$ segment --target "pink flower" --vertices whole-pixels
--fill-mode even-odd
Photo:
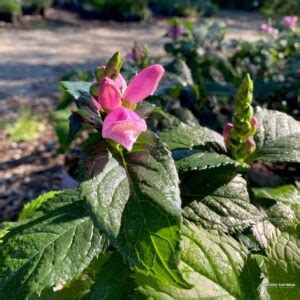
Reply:
[[[260,29],[263,31],[267,31],[267,30],[269,26],[268,24],[264,23],[263,22],[260,26]]]
[[[126,83],[121,75],[117,78],[116,82],[106,77],[103,80],[99,92],[99,97],[98,101],[103,109],[110,111],[114,110],[122,104],[123,101],[131,105],[137,104],[142,101],[147,97],[154,93],[164,73],[164,69],[160,64],[156,64],[148,67],[144,69],[138,73],[127,87]]]
[[[283,19],[283,23],[286,28],[292,30],[296,29],[298,20],[298,17],[296,16],[285,16]]]
[[[224,141],[227,147],[228,145],[229,147],[230,141],[230,132],[234,127],[235,126],[231,123],[227,123],[225,127],[224,126],[223,135]]]
[[[145,120],[141,118],[134,112],[124,107],[119,107],[113,111],[108,114],[104,120],[103,124],[102,133],[102,137],[110,139],[120,144],[129,151],[131,151],[134,144],[141,132],[145,132],[147,130],[147,126]]]
[[[278,32],[279,31],[275,28],[265,23],[264,23],[260,25],[260,29],[269,35],[274,37]]]
[[[183,34],[185,30],[184,26],[180,25],[174,25],[170,26],[168,30],[167,35],[172,38],[176,38],[175,39],[183,35]]]

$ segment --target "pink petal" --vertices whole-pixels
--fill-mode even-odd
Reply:
[[[130,83],[127,88],[123,96],[123,99],[133,105],[140,102],[146,98],[154,93],[164,73],[164,69],[160,64],[156,64],[148,67],[139,72],[135,77]]]
[[[125,80],[121,74],[120,72],[117,77],[116,82],[117,85],[121,91],[122,95],[127,88],[127,85]]]
[[[121,93],[124,93],[125,89],[126,91],[127,86],[126,82],[122,75],[120,74],[122,73],[119,73],[115,82],[116,82],[116,84],[121,91]],[[105,70],[106,66],[101,66],[101,68]],[[94,78],[94,82],[97,82],[96,78],[95,80]]]
[[[227,123],[224,128],[223,133],[224,140],[227,141],[229,140],[229,135],[230,131],[234,128],[234,125],[231,123]]]
[[[123,107],[120,107],[115,110],[109,113],[105,119],[104,119],[102,131],[102,135],[104,138],[108,138],[116,142],[121,145],[129,151],[131,151],[133,145],[137,139],[141,132],[147,131],[147,126],[145,120],[141,119],[136,113]]]
[[[99,92],[99,102],[102,108],[111,111],[115,109],[121,105],[121,93],[116,83],[111,79],[107,77],[105,77],[102,81]]]

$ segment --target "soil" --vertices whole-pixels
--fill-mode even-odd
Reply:
[[[57,9],[50,8],[45,12],[45,20],[39,16],[25,16],[19,25],[0,23],[0,109],[1,123],[16,120],[20,106],[31,107],[33,113],[39,115],[47,129],[34,141],[18,143],[10,141],[8,136],[1,130],[0,141],[0,223],[4,220],[14,220],[22,206],[28,201],[47,191],[61,188],[63,157],[55,155],[57,150],[57,139],[47,115],[57,104],[60,95],[58,83],[63,75],[70,71],[78,69],[91,70],[105,62],[114,51],[121,50],[124,54],[129,51],[135,40],[142,44],[147,44],[152,54],[163,55],[164,36],[167,26],[166,19],[155,19],[146,23],[122,23],[81,20],[76,14]],[[255,40],[261,37],[258,28],[263,19],[259,14],[232,12],[219,12],[216,19],[224,21],[228,26],[228,32],[227,39],[241,38],[249,40]]]

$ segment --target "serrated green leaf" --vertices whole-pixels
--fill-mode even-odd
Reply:
[[[295,213],[295,214],[300,221],[300,188],[293,185],[285,185],[275,188],[252,188],[255,198],[263,204],[264,201],[276,201],[277,203],[281,203],[286,205],[290,207]]]
[[[300,123],[285,113],[260,108],[256,110],[255,116],[258,120],[259,126],[255,138],[257,148],[249,160],[263,160],[275,162],[300,162]]]
[[[280,203],[279,203],[272,206],[266,210],[266,211],[268,218],[271,222],[273,224],[277,227],[282,231],[287,231],[292,232],[296,227],[299,222],[296,218],[295,214],[292,209],[285,205]]]
[[[80,200],[78,191],[70,189],[65,190],[57,191],[51,191],[43,194],[25,205],[19,216],[19,221],[25,220],[25,219],[34,217],[41,214],[44,214],[61,207],[65,205],[68,205],[72,203]]]
[[[251,230],[255,239],[257,242],[261,247],[261,248],[266,249],[270,240],[274,234],[275,234],[277,229],[276,228],[273,224],[266,220],[259,222],[253,226],[252,226]]]
[[[122,157],[114,156],[107,149],[98,153],[101,168],[97,166],[97,158],[90,160],[94,161],[93,170],[99,170],[98,175],[84,182],[80,186],[81,193],[86,197],[92,213],[100,229],[106,233],[125,259],[133,269],[163,280],[171,284],[182,286],[186,285],[177,269],[179,258],[180,228],[181,216],[179,187],[178,186],[179,181],[174,162],[168,150],[149,133],[141,136],[132,151]]]
[[[28,218],[32,217],[32,216],[37,209],[42,205],[42,203],[56,196],[59,192],[57,191],[50,191],[50,192],[43,194],[37,198],[26,204],[23,208],[20,214],[18,219],[19,221]]]
[[[240,232],[262,220],[263,216],[255,206],[250,203],[246,181],[240,176],[236,176],[227,183],[217,186],[213,185],[211,189],[207,186],[202,188],[195,189],[185,190],[185,202],[187,203],[183,208],[183,212],[184,218],[196,224],[207,228],[220,229],[226,232]]]
[[[99,300],[97,299],[108,300],[112,299],[119,300],[132,299],[130,295],[135,287],[134,280],[130,277],[133,273],[128,266],[124,264],[122,256],[115,251],[102,266],[101,269],[97,275],[95,283],[93,286],[90,300]]]
[[[232,159],[225,155],[212,152],[207,152],[199,150],[174,150],[173,153],[173,157],[176,163],[176,166],[179,173],[185,173],[193,171],[203,171],[213,169],[217,172],[222,172],[223,168],[227,173],[231,169],[237,173],[244,171],[248,171],[246,170],[250,167],[246,164],[237,162],[237,161]]]
[[[160,140],[165,143],[170,150],[187,149],[191,149],[194,147],[206,147],[209,149],[214,149],[220,152],[226,152],[223,137],[216,132],[207,128],[199,126],[192,127],[187,125],[183,123],[179,123],[178,125],[173,126],[169,129],[165,131],[160,134]]]
[[[103,250],[104,244],[104,240],[90,218],[86,213],[83,205],[84,201],[77,201],[66,205],[61,206],[57,203],[56,209],[50,210],[47,214],[39,216],[23,224],[14,227],[4,236],[3,241],[0,247],[0,298],[4,300],[15,300],[27,299],[32,295],[41,293],[43,289],[51,287],[60,283],[69,282],[80,274],[90,263],[94,256],[98,255]]]
[[[297,237],[286,232],[282,233],[278,230],[271,238],[266,249],[266,253],[267,257],[264,259],[262,269],[267,280],[264,283],[271,300],[284,299],[291,300],[298,299],[300,292],[300,241]]]
[[[192,285],[195,285],[190,289],[181,289],[172,287],[163,282],[155,281],[136,275],[134,277],[139,285],[137,291],[148,299],[166,299],[170,300],[175,299],[258,299],[257,289],[259,285],[260,281],[259,275],[260,271],[256,263],[249,254],[246,248],[241,245],[234,239],[221,233],[211,233],[190,223],[186,223],[183,227],[182,235],[182,260],[180,267],[185,279]]]

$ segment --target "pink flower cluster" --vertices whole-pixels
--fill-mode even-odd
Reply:
[[[103,122],[102,135],[104,138],[111,139],[130,151],[141,132],[145,132],[147,128],[146,122],[133,111],[138,103],[154,93],[164,73],[164,69],[160,64],[155,64],[144,69],[135,76],[128,86],[127,85],[122,75],[119,73],[115,81],[110,78],[106,77],[103,78],[100,84],[98,99],[94,99],[94,103],[99,109],[107,114]]]
[[[296,29],[298,20],[298,17],[296,16],[285,16],[283,19],[283,23],[284,25],[287,29],[292,30]]]
[[[253,138],[253,132],[256,132],[256,130],[258,127],[258,122],[257,118],[253,117],[251,120],[251,129],[250,136],[246,142],[242,145],[243,151],[244,153],[248,153],[249,154],[253,152],[255,150],[256,146],[255,142]],[[233,130],[234,126],[232,123],[227,123],[224,128],[223,132],[223,136],[226,147],[229,149],[232,147],[230,139],[230,132]]]
[[[260,29],[266,33],[267,34],[273,37],[277,35],[278,31],[277,29],[271,26],[266,23],[264,23],[260,25]]]

